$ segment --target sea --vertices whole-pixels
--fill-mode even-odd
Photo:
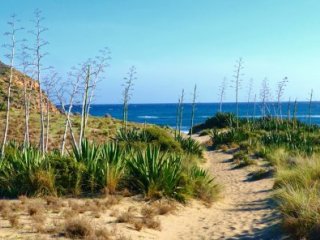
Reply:
[[[128,111],[128,120],[133,122],[155,124],[161,126],[166,126],[175,128],[176,124],[177,103],[167,103],[151,104],[129,104]],[[283,118],[287,118],[288,114],[292,117],[296,108],[296,118],[303,122],[320,125],[320,102],[312,102],[311,105],[307,102],[297,102],[297,104],[286,102],[281,102],[281,112]],[[90,115],[103,117],[108,116],[119,119],[122,119],[123,113],[123,106],[120,104],[92,104],[90,108]],[[196,103],[195,110],[194,124],[202,123],[207,119],[220,111],[220,103]],[[261,103],[239,103],[239,116],[246,118],[257,118],[262,116],[263,108]],[[182,131],[187,132],[189,131],[191,124],[192,103],[184,103],[183,108]],[[267,114],[272,116],[278,114],[278,103],[268,103],[266,110]],[[236,103],[222,103],[222,112],[231,112],[236,113]],[[76,113],[81,113],[81,106],[77,105],[72,109]]]

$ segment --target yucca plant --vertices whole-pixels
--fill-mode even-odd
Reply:
[[[95,143],[91,143],[86,139],[81,142],[81,144],[78,150],[75,146],[73,149],[73,155],[77,162],[83,164],[85,168],[84,172],[83,181],[84,186],[82,186],[86,189],[90,189],[92,193],[97,189],[98,185],[98,179],[101,178],[101,170],[99,165],[100,151],[100,147],[94,144]]]
[[[217,130],[213,130],[212,135],[211,137],[213,142],[214,146],[217,146],[221,144],[242,143],[241,142],[249,139],[249,135],[246,130],[241,128],[237,129],[235,128],[231,128],[231,129],[225,132],[221,132]]]
[[[125,153],[124,149],[121,149],[117,143],[112,142],[110,143],[106,143],[102,146],[101,151],[101,163],[100,161],[102,173],[103,178],[102,181],[108,189],[109,193],[114,194],[120,182],[124,175],[125,161]]]
[[[186,138],[185,138],[180,135],[178,135],[176,139],[180,144],[183,150],[188,153],[196,155],[200,157],[203,157],[203,148],[200,143],[199,143],[195,140],[190,137]]]
[[[2,186],[2,191],[11,196],[18,196],[22,194],[34,196],[45,195],[56,195],[55,181],[54,174],[49,164],[46,160],[44,156],[37,149],[30,147],[22,151],[19,149],[13,150],[13,148],[10,149],[10,154],[6,154],[5,158],[1,164],[1,183],[6,183],[7,185]]]
[[[132,188],[144,193],[148,197],[157,197],[164,196],[173,197],[178,199],[182,198],[181,193],[180,183],[182,167],[181,169],[181,160],[180,156],[176,155],[170,155],[166,153],[161,152],[159,147],[149,146],[145,151],[139,150],[131,155],[129,159],[127,164],[128,168],[128,172],[130,181],[129,182]]]
[[[215,198],[217,198],[218,194],[219,194],[220,190],[219,186],[214,182],[214,178],[210,176],[210,175],[207,171],[196,166],[193,166],[188,172],[188,180],[189,190],[193,196],[202,200],[209,203]]]
[[[121,128],[117,130],[116,138],[118,141],[122,141],[131,142],[136,141],[147,142],[149,139],[148,135],[144,130],[132,129],[127,129]]]

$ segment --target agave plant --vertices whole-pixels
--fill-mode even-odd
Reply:
[[[189,178],[189,183],[191,186],[192,195],[198,198],[207,202],[212,202],[213,198],[217,196],[220,190],[218,185],[214,183],[214,178],[211,177],[207,171],[196,166],[194,166],[189,170],[188,174]]]
[[[177,136],[177,140],[181,145],[182,149],[186,152],[190,154],[193,154],[198,156],[201,157],[203,156],[203,148],[200,143],[199,143],[195,140],[190,137],[186,138],[182,138],[184,137],[180,136],[181,135]]]
[[[49,194],[54,195],[56,194],[54,173],[50,167],[50,165],[46,160],[44,156],[36,149],[31,147],[21,151],[18,149],[14,152],[12,148],[9,155],[7,153],[5,158],[1,164],[1,180],[0,178],[1,183],[5,183],[8,185],[2,186],[2,191],[12,196],[17,196],[22,194],[29,195],[45,195]]]
[[[85,168],[84,173],[84,180],[83,178],[85,188],[89,188],[91,192],[94,192],[98,186],[98,181],[100,177],[98,176],[101,175],[101,170],[99,166],[100,149],[99,146],[98,146],[93,143],[91,143],[86,139],[81,142],[81,144],[78,150],[75,146],[73,149],[73,155],[77,162],[83,164]]]
[[[125,157],[125,153],[123,149],[121,149],[117,143],[111,142],[112,143],[107,143],[102,146],[101,153],[101,166],[102,174],[103,178],[102,181],[108,189],[109,193],[115,193],[120,181],[124,175],[124,171],[125,163],[124,159]]]
[[[171,197],[180,198],[181,194],[180,184],[181,174],[182,169],[181,166],[181,158],[177,155],[170,155],[166,153],[161,152],[159,147],[149,146],[145,151],[138,150],[135,154],[132,154],[130,159],[127,164],[129,173],[130,181],[131,186],[135,189],[142,192],[148,197],[167,196]]]
[[[129,142],[138,141],[147,142],[149,139],[148,135],[144,130],[132,129],[127,129],[121,128],[117,130],[116,139],[119,141],[124,141]]]

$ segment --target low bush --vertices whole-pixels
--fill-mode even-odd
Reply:
[[[244,141],[248,140],[249,136],[248,132],[245,130],[241,128],[238,129],[232,128],[231,129],[223,132],[216,130],[213,131],[212,140],[214,146],[218,146],[224,144],[225,146],[225,144],[229,145],[233,143],[238,143],[238,144]]]
[[[185,138],[181,136],[179,136],[178,135],[177,140],[181,145],[182,148],[186,153],[195,155],[201,158],[202,156],[203,158],[203,148],[200,143],[199,143],[195,140],[190,137]]]
[[[200,132],[201,130],[208,129],[224,128],[231,127],[236,125],[237,118],[236,117],[233,113],[225,113],[219,112],[214,116],[212,117],[207,119],[203,124],[195,125],[193,128],[193,132],[196,133]],[[241,122],[242,122],[242,120],[238,120]]]
[[[144,151],[140,150],[135,154],[131,156],[127,164],[128,164],[129,183],[130,183],[132,189],[140,190],[149,197],[157,197],[164,196],[176,198],[182,198],[180,183],[182,167],[181,162],[181,157],[177,155],[172,154],[162,153],[159,148],[150,146]]]

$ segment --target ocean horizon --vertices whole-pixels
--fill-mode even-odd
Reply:
[[[133,122],[153,124],[175,128],[176,122],[177,103],[139,103],[137,104],[129,104],[129,109],[128,120]],[[310,118],[312,124],[320,125],[320,102],[316,101],[311,103],[311,114],[309,118],[309,102],[299,101],[296,107],[296,118],[303,122],[309,122]],[[122,104],[92,104],[90,110],[90,115],[103,117],[104,116],[110,116],[117,119],[122,119]],[[218,103],[197,103],[195,113],[194,124],[198,124],[203,122],[210,117],[219,112],[220,104]],[[257,118],[262,116],[262,103],[249,103],[239,102],[239,117]],[[183,108],[182,131],[186,132],[190,129],[191,123],[191,119],[192,103],[184,103]],[[292,118],[294,111],[294,102],[281,102],[282,116],[283,118],[287,118],[290,108],[290,115]],[[231,112],[236,113],[236,103],[232,102],[227,102],[222,104],[222,112]],[[277,114],[277,103],[273,102],[268,102],[268,115],[273,116]],[[76,105],[72,108],[74,113],[81,113],[81,105]]]

